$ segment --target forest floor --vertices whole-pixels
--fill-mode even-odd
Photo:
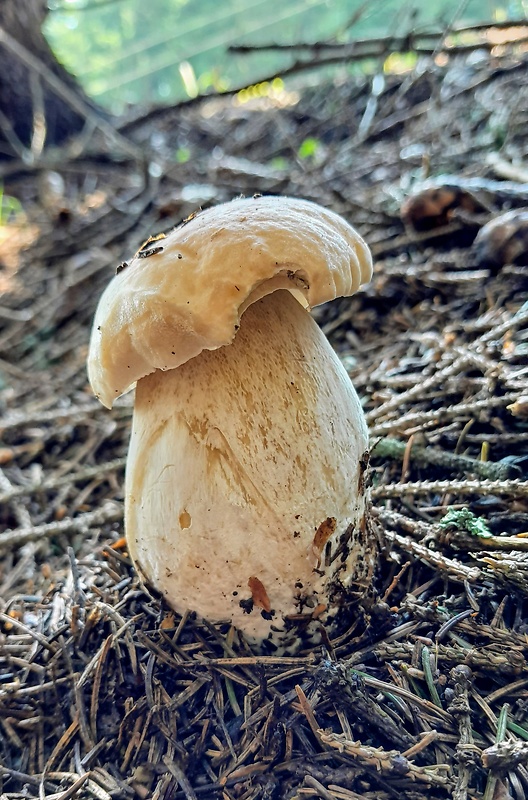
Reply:
[[[472,243],[481,227],[506,209],[528,206],[528,59],[524,45],[425,62],[406,75],[316,84],[295,93],[276,84],[250,96],[206,98],[124,122],[113,142],[95,133],[31,167],[13,163],[3,166],[4,194],[18,198],[24,213],[1,219],[0,356],[0,798],[122,798],[256,800],[419,800],[528,798],[528,255],[526,222],[477,246]],[[342,634],[320,647],[285,658],[254,654],[233,630],[174,614],[139,584],[123,540],[123,481],[133,397],[122,397],[111,412],[98,405],[87,384],[85,364],[91,322],[98,298],[118,265],[151,234],[169,229],[198,208],[253,193],[284,194],[312,199],[350,219],[370,244],[376,261],[373,281],[354,296],[316,309],[314,314],[344,363],[365,406],[371,434],[372,515],[381,550],[374,602],[345,619]],[[443,188],[433,196],[416,195],[429,175]]]

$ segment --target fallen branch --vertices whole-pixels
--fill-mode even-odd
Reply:
[[[528,496],[528,481],[515,480],[499,481],[492,481],[488,480],[480,481],[475,480],[455,481],[444,480],[446,481],[426,481],[402,483],[395,483],[373,487],[371,491],[371,498],[376,499],[393,497],[400,498],[407,495],[418,496],[430,494],[475,495],[484,496],[495,495]]]
[[[41,483],[34,483],[22,486],[16,486],[1,494],[0,495],[0,503],[5,503],[15,498],[62,487],[81,481],[104,476],[111,472],[124,469],[126,462],[126,458],[118,458],[104,464],[87,467],[76,472],[50,479]]]
[[[412,31],[400,37],[389,36],[365,38],[343,43],[333,41],[284,43],[267,43],[251,45],[236,44],[229,47],[229,51],[241,54],[266,51],[277,51],[308,50],[318,52],[323,51],[361,51],[363,58],[374,58],[389,46],[395,50],[419,52],[420,42],[435,42],[444,38],[446,34],[444,30],[418,32]],[[528,22],[526,18],[501,22],[490,22],[452,28],[448,32],[449,37],[462,34],[487,32],[491,30],[504,30],[528,27]],[[505,43],[525,40],[513,36],[511,40],[506,39]],[[474,48],[486,46],[486,41],[471,46]],[[451,49],[448,45],[445,49]],[[488,42],[492,46],[496,45]]]
[[[411,460],[423,466],[436,466],[477,475],[483,478],[498,481],[506,480],[517,474],[516,470],[511,465],[494,462],[486,462],[455,454],[432,447],[411,446],[409,455]],[[373,445],[371,455],[375,458],[389,458],[401,461],[408,452],[408,443],[387,437],[381,439]]]
[[[480,569],[476,567],[471,567],[459,561],[447,557],[437,551],[431,550],[426,546],[407,537],[402,536],[392,531],[384,530],[382,536],[392,545],[396,545],[409,555],[426,563],[434,569],[438,569],[446,573],[452,579],[473,583],[481,579],[482,573]],[[379,514],[380,521],[383,521],[383,514]]]
[[[63,519],[63,520],[25,528],[19,528],[0,534],[0,554],[22,546],[29,542],[62,534],[84,533],[91,528],[119,521],[123,518],[123,507],[114,502],[107,502],[100,508],[80,515],[76,517]]]
[[[361,765],[374,770],[379,773],[394,774],[433,786],[452,787],[452,780],[446,775],[441,775],[443,771],[450,772],[450,767],[446,764],[441,764],[425,767],[420,767],[403,757],[401,753],[395,750],[389,751],[349,740],[344,734],[330,733],[320,730],[319,735],[323,743],[357,760]]]
[[[402,432],[410,428],[417,428],[432,427],[457,417],[474,416],[480,412],[495,408],[503,408],[514,402],[518,398],[518,393],[512,393],[499,397],[491,397],[484,400],[471,400],[432,410],[411,412],[398,418],[389,420],[370,427],[370,437],[383,436],[394,431]]]

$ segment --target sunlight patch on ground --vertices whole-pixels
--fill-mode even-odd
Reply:
[[[0,292],[14,291],[16,288],[15,275],[19,266],[21,252],[26,249],[37,240],[40,233],[39,227],[23,220],[0,225]]]

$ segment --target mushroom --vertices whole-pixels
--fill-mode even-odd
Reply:
[[[506,264],[523,265],[528,264],[528,208],[524,207],[502,213],[485,224],[478,233],[474,241],[471,254],[478,266],[490,269],[492,273],[497,274]]]
[[[366,243],[341,217],[309,201],[269,196],[235,200],[198,213],[162,238],[149,239],[128,264],[123,264],[103,294],[96,312],[87,367],[94,392],[106,407],[137,382],[126,478],[125,525],[129,552],[141,576],[179,612],[190,609],[212,622],[229,621],[255,642],[271,641],[270,649],[294,647],[301,624],[322,616],[330,623],[344,597],[359,597],[368,587],[373,567],[373,545],[367,522],[363,474],[368,456],[368,434],[360,401],[341,362],[309,312],[310,307],[353,292],[371,276],[372,262]]]

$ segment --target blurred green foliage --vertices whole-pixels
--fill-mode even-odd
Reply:
[[[226,49],[232,43],[255,44],[273,42],[287,43],[333,39],[341,41],[370,36],[403,35],[411,29],[425,29],[433,23],[445,26],[461,11],[457,24],[508,17],[518,17],[528,12],[528,0],[504,0],[498,3],[491,0],[438,0],[434,3],[406,2],[402,0],[311,0],[184,0],[49,0],[51,12],[46,23],[45,32],[59,58],[80,80],[89,94],[116,112],[121,112],[127,104],[172,102],[212,88],[218,90],[253,82],[280,72],[295,59],[296,53],[261,52],[248,55],[229,54]],[[355,20],[359,8],[364,12]]]
[[[0,182],[0,227],[14,221],[23,211],[22,205],[18,199],[5,193],[3,185]]]
[[[304,159],[314,158],[319,150],[321,145],[319,140],[313,137],[309,137],[304,139],[299,148],[298,153],[299,158]]]

